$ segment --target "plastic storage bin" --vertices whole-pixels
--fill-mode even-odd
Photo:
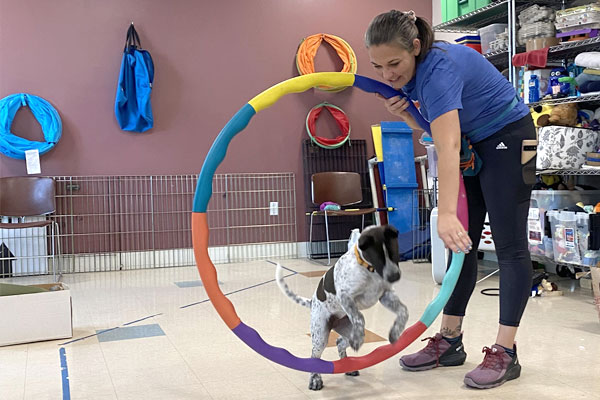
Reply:
[[[469,13],[487,5],[490,4],[491,0],[441,0],[442,21],[445,22],[458,17]]]
[[[562,211],[558,214],[558,218],[554,218],[551,220],[553,239],[554,260],[559,263],[562,262],[572,264],[580,264],[581,260],[577,238],[577,218],[575,212]]]
[[[490,47],[490,43],[496,39],[496,35],[504,32],[508,28],[508,24],[496,23],[497,24],[492,24],[482,28],[478,29],[478,33],[480,37],[481,41],[482,54],[485,54],[491,51]]]
[[[557,190],[533,190],[531,194],[531,208],[538,208],[542,211],[558,210],[572,206],[579,202],[583,202],[586,205],[594,205],[600,201],[600,190],[579,191]],[[542,229],[544,226],[542,220]]]
[[[586,5],[558,11],[556,13],[556,29],[567,31],[575,29],[592,28],[596,28],[600,27],[600,4],[593,3]]]
[[[544,222],[544,212],[539,210],[538,208],[530,208],[527,222],[529,251],[532,255],[536,255],[545,256],[544,235],[543,220]]]
[[[579,250],[581,258],[581,264],[587,266],[595,266],[600,255],[599,251],[590,249],[590,223],[589,214],[579,212],[581,213],[576,213],[577,235]]]
[[[479,52],[480,53],[482,52],[481,45],[480,37],[476,35],[467,35],[469,36],[464,36],[457,39],[454,41],[458,44],[461,44],[471,48]]]

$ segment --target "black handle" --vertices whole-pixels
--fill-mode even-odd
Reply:
[[[127,31],[126,40],[124,51],[126,51],[133,47],[133,49],[140,48],[141,50],[141,44],[138,33],[136,31],[133,23],[132,22]]]

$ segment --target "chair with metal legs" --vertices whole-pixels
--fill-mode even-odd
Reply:
[[[342,210],[334,210],[312,211],[310,216],[309,246],[312,250],[313,226],[313,221],[315,216],[323,216],[325,223],[325,229],[327,244],[327,257],[328,261],[327,265],[331,264],[331,253],[329,229],[329,218],[340,216],[362,216],[361,230],[364,229],[365,215],[372,214],[378,211],[374,208],[350,209],[343,209],[343,207],[359,204],[363,201],[360,174],[352,172],[323,172],[311,175],[311,195],[313,204],[318,205],[328,201],[339,204]]]
[[[12,271],[9,275],[27,275],[48,273],[45,261],[51,261],[51,266],[55,282],[57,271],[60,276],[60,254],[59,231],[57,222],[48,216],[55,212],[55,182],[53,178],[47,177],[5,177],[0,179],[0,228],[6,236],[3,240],[20,251],[16,254],[14,260],[19,262],[19,267],[17,271]]]

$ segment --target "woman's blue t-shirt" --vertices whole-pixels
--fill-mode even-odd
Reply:
[[[446,112],[458,109],[461,131],[466,134],[491,122],[504,111],[516,95],[515,91],[511,83],[489,62],[479,53],[467,46],[442,42],[435,42],[425,58],[417,65],[415,77],[403,88],[411,99],[419,101],[421,114],[430,122]],[[508,124],[522,118],[530,112],[521,99],[518,104],[502,119],[493,123],[488,129],[469,136],[472,143],[476,143],[490,136]]]

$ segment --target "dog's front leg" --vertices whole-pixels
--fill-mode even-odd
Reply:
[[[397,316],[391,329],[389,333],[389,339],[390,343],[394,343],[399,338],[405,327],[406,323],[408,319],[408,311],[406,306],[402,303],[394,292],[389,290],[384,293],[380,299],[381,304],[386,308],[395,313]]]
[[[362,346],[364,339],[365,322],[364,317],[356,305],[352,297],[346,293],[340,293],[338,297],[342,308],[352,323],[352,328],[349,339],[350,346],[356,351]]]

